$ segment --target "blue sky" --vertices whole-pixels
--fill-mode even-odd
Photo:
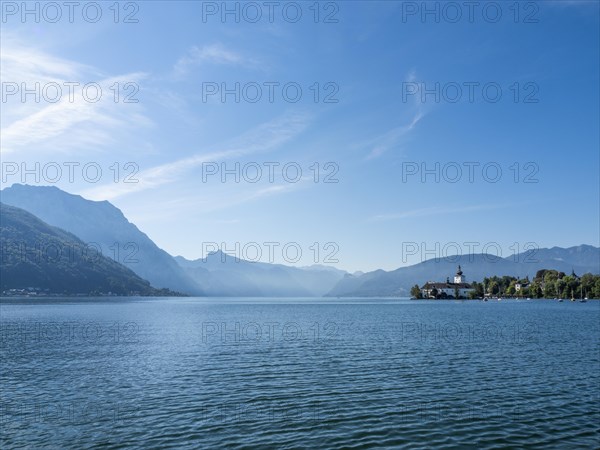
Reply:
[[[527,246],[599,245],[599,2],[520,2],[517,21],[510,2],[480,2],[490,9],[475,8],[472,22],[465,7],[457,23],[451,23],[455,12],[439,2],[440,19],[410,9],[422,2],[321,2],[317,24],[313,2],[291,3],[284,18],[281,1],[270,22],[268,9],[260,1],[262,19],[251,24],[252,9],[236,23],[234,16],[204,15],[222,2],[157,2],[122,3],[117,24],[111,2],[101,3],[103,17],[93,24],[76,10],[71,24],[65,6],[60,21],[50,23],[55,11],[40,9],[40,23],[3,5],[2,42],[2,187],[18,182],[56,186],[95,200],[108,200],[169,253],[197,259],[214,243],[230,250],[255,242],[261,245],[264,261],[270,260],[265,242],[276,242],[274,262],[285,262],[281,249],[286,243],[298,243],[303,255],[297,264],[327,263],[351,271],[397,268],[430,257],[484,249],[507,256]],[[99,102],[86,101],[78,85],[70,101],[65,83],[97,83],[103,89]],[[208,95],[212,87],[232,89],[240,84],[240,102],[233,95]],[[20,96],[23,84],[32,89],[40,82],[41,99]],[[230,174],[221,182],[222,164],[234,171],[239,163],[240,183]],[[39,162],[40,181],[22,173],[22,163],[35,171]],[[421,95],[423,87],[434,91],[438,82],[440,97]],[[51,83],[62,85],[62,96],[55,100]],[[494,5],[499,5],[502,16],[493,23]],[[133,171],[135,183],[124,183],[124,175]],[[421,177],[422,165],[438,173]],[[66,166],[78,162],[70,181]],[[253,103],[257,85],[263,90],[261,99]],[[93,183],[95,167],[102,168],[102,176]],[[128,12],[138,23],[122,23]],[[86,180],[80,169],[92,163]],[[303,17],[290,23],[299,6]],[[53,169],[57,164],[65,169],[59,177]],[[324,258],[334,250],[336,263]],[[292,103],[298,85],[303,94]],[[463,94],[452,103],[458,85]],[[138,103],[122,102],[128,94]],[[499,87],[502,97],[492,101]],[[314,243],[322,250],[315,256]]]

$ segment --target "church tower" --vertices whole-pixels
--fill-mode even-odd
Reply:
[[[459,264],[458,269],[458,270],[454,278],[454,283],[456,284],[465,283],[465,278],[461,269],[461,267]]]

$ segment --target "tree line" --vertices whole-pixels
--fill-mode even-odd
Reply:
[[[499,276],[485,277],[482,282],[472,282],[471,286],[474,290],[469,293],[469,298],[474,299],[486,296],[499,296],[541,298],[600,298],[600,276],[589,273],[579,276],[573,272],[569,275],[556,270],[543,269],[538,271],[532,281],[527,277],[522,279],[510,276]],[[416,298],[422,298],[421,290],[417,284],[411,290],[411,295]]]

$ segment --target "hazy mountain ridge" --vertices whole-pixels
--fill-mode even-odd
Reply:
[[[161,292],[151,287],[149,282],[139,277],[132,271],[111,259],[94,252],[87,252],[85,243],[72,234],[44,222],[25,210],[0,203],[0,234],[1,272],[0,291],[12,289],[37,288],[48,293],[63,294],[90,294],[111,293],[121,295],[127,295],[133,293],[141,295],[173,295],[173,292]]]
[[[533,278],[539,269],[555,269],[569,274],[573,269],[576,274],[591,273],[600,274],[600,249],[589,245],[581,245],[564,249],[559,247],[529,251],[503,258],[487,254],[476,254],[455,256],[427,260],[411,266],[402,267],[391,271],[378,270],[366,273],[360,276],[347,275],[326,295],[331,296],[367,297],[372,296],[409,296],[411,287],[416,284],[420,286],[429,281],[445,281],[447,277],[453,278],[457,267],[460,263],[468,281],[481,281],[484,277],[506,275]]]
[[[1,191],[3,202],[24,209],[48,224],[68,231],[86,243],[94,242],[101,245],[103,255],[113,257],[114,243],[118,244],[120,255],[119,261],[156,287],[163,287],[193,295],[228,296],[304,297],[325,296],[408,296],[412,286],[430,281],[445,281],[447,277],[453,278],[458,263],[462,266],[468,281],[481,281],[484,277],[507,275],[532,278],[539,269],[555,269],[568,273],[574,270],[578,274],[600,272],[600,249],[589,245],[583,245],[567,248],[554,247],[525,252],[505,258],[481,254],[456,256],[430,260],[390,271],[378,270],[365,273],[357,272],[351,274],[331,266],[317,265],[298,267],[240,260],[220,252],[212,253],[204,259],[188,260],[180,256],[173,257],[159,247],[124,216],[120,210],[107,201],[95,202],[63,191],[55,187],[30,186],[16,184]],[[124,248],[129,242],[138,246],[133,249]],[[138,261],[128,262],[126,256]]]
[[[48,224],[61,228],[73,234],[86,243],[99,244],[103,255],[111,257],[130,269],[143,278],[148,280],[154,288],[167,288],[189,294],[202,294],[202,290],[191,280],[168,253],[158,247],[152,240],[125,217],[122,212],[108,201],[91,201],[50,186],[33,186],[16,184],[2,190],[2,202],[26,210]]]
[[[118,261],[135,272],[141,277],[149,280],[154,287],[163,287],[194,295],[231,296],[267,296],[306,297],[323,296],[335,286],[345,272],[332,267],[315,265],[306,267],[292,267],[283,265],[237,260],[231,256],[224,257],[225,262],[221,261],[222,254],[210,255],[205,263],[201,260],[189,261],[181,257],[173,257],[153,243],[151,239],[126,218],[120,210],[107,201],[90,201],[80,196],[67,193],[55,187],[20,185],[16,184],[1,191],[4,202],[28,211],[51,225],[67,230],[86,243],[100,244],[103,255],[115,257],[115,243],[119,250]]]
[[[331,267],[315,265],[307,267],[296,267],[258,262],[252,262],[239,259],[219,251],[211,253],[207,257],[191,261],[179,256],[174,258],[203,289],[207,295],[220,296],[273,296],[302,297],[323,296],[333,288],[346,272]]]

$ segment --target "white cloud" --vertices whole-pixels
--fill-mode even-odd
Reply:
[[[196,46],[192,47],[185,56],[181,57],[176,63],[173,70],[175,76],[180,77],[187,74],[192,67],[207,63],[236,66],[240,66],[252,68],[258,65],[255,59],[247,58],[231,50],[227,49],[222,44],[212,44],[200,48]]]
[[[133,73],[116,76],[104,76],[95,68],[51,55],[24,45],[13,37],[3,35],[3,44],[0,56],[3,83],[15,83],[20,88],[35,89],[42,95],[38,102],[31,94],[23,99],[19,93],[11,96],[4,102],[1,126],[3,154],[15,153],[24,159],[34,154],[51,153],[68,153],[75,150],[79,155],[87,149],[97,149],[116,142],[118,130],[130,132],[141,127],[148,126],[151,122],[144,114],[140,105],[136,103],[124,103],[124,95],[130,93],[146,75],[142,73]],[[89,83],[97,83],[101,91],[92,86],[85,91],[87,100],[82,88]],[[115,83],[119,83],[119,99],[115,102]],[[127,93],[123,89],[124,83],[133,83]],[[45,85],[51,82],[56,84],[44,92]],[[98,101],[92,102],[98,92],[102,93]],[[64,83],[79,83],[70,86]]]
[[[379,157],[391,149],[401,144],[403,139],[414,129],[419,122],[426,114],[423,103],[419,101],[418,96],[413,96],[414,100],[412,105],[407,105],[414,111],[410,120],[406,123],[396,127],[374,138],[367,145],[372,148],[365,158],[365,160],[371,160]],[[411,70],[407,76],[405,82],[415,82],[416,78],[416,74],[415,70]]]
[[[377,215],[370,218],[369,221],[384,221],[418,217],[454,214],[459,213],[487,210],[492,210],[507,207],[510,205],[470,205],[472,206],[450,207],[438,206],[400,212],[396,213]]]
[[[408,133],[414,129],[417,124],[423,117],[423,113],[418,111],[409,123],[395,128],[374,139],[374,145],[370,152],[366,158],[367,160],[379,157],[390,149],[398,145],[403,137],[405,137]]]
[[[252,154],[271,150],[283,144],[301,132],[306,128],[309,118],[302,114],[291,114],[261,125],[231,142],[224,145],[224,149],[197,154],[157,166],[140,172],[136,177],[140,182],[131,184],[111,184],[95,187],[82,193],[86,198],[102,200],[111,200],[125,195],[139,192],[175,182],[181,179],[184,174],[191,171],[205,163],[212,162],[218,162],[235,158],[240,158]]]
[[[97,72],[93,67],[53,56],[43,52],[35,48],[25,46],[12,35],[3,33],[2,38],[3,43],[0,58],[2,62],[2,82],[13,81],[39,82],[75,80],[79,78],[85,73],[96,74]]]
[[[115,142],[114,133],[116,129],[147,126],[152,122],[140,112],[140,107],[134,104],[120,103],[115,102],[110,87],[116,82],[123,83],[137,83],[144,74],[130,74],[98,81],[102,93],[99,101],[95,102],[86,101],[82,94],[82,88],[75,88],[72,102],[65,92],[60,101],[42,106],[36,111],[14,121],[2,129],[2,153],[25,152],[34,148],[38,150],[45,148],[54,152],[67,152],[74,149],[80,152],[87,148],[100,146]],[[94,95],[97,91],[93,88],[87,91]]]

